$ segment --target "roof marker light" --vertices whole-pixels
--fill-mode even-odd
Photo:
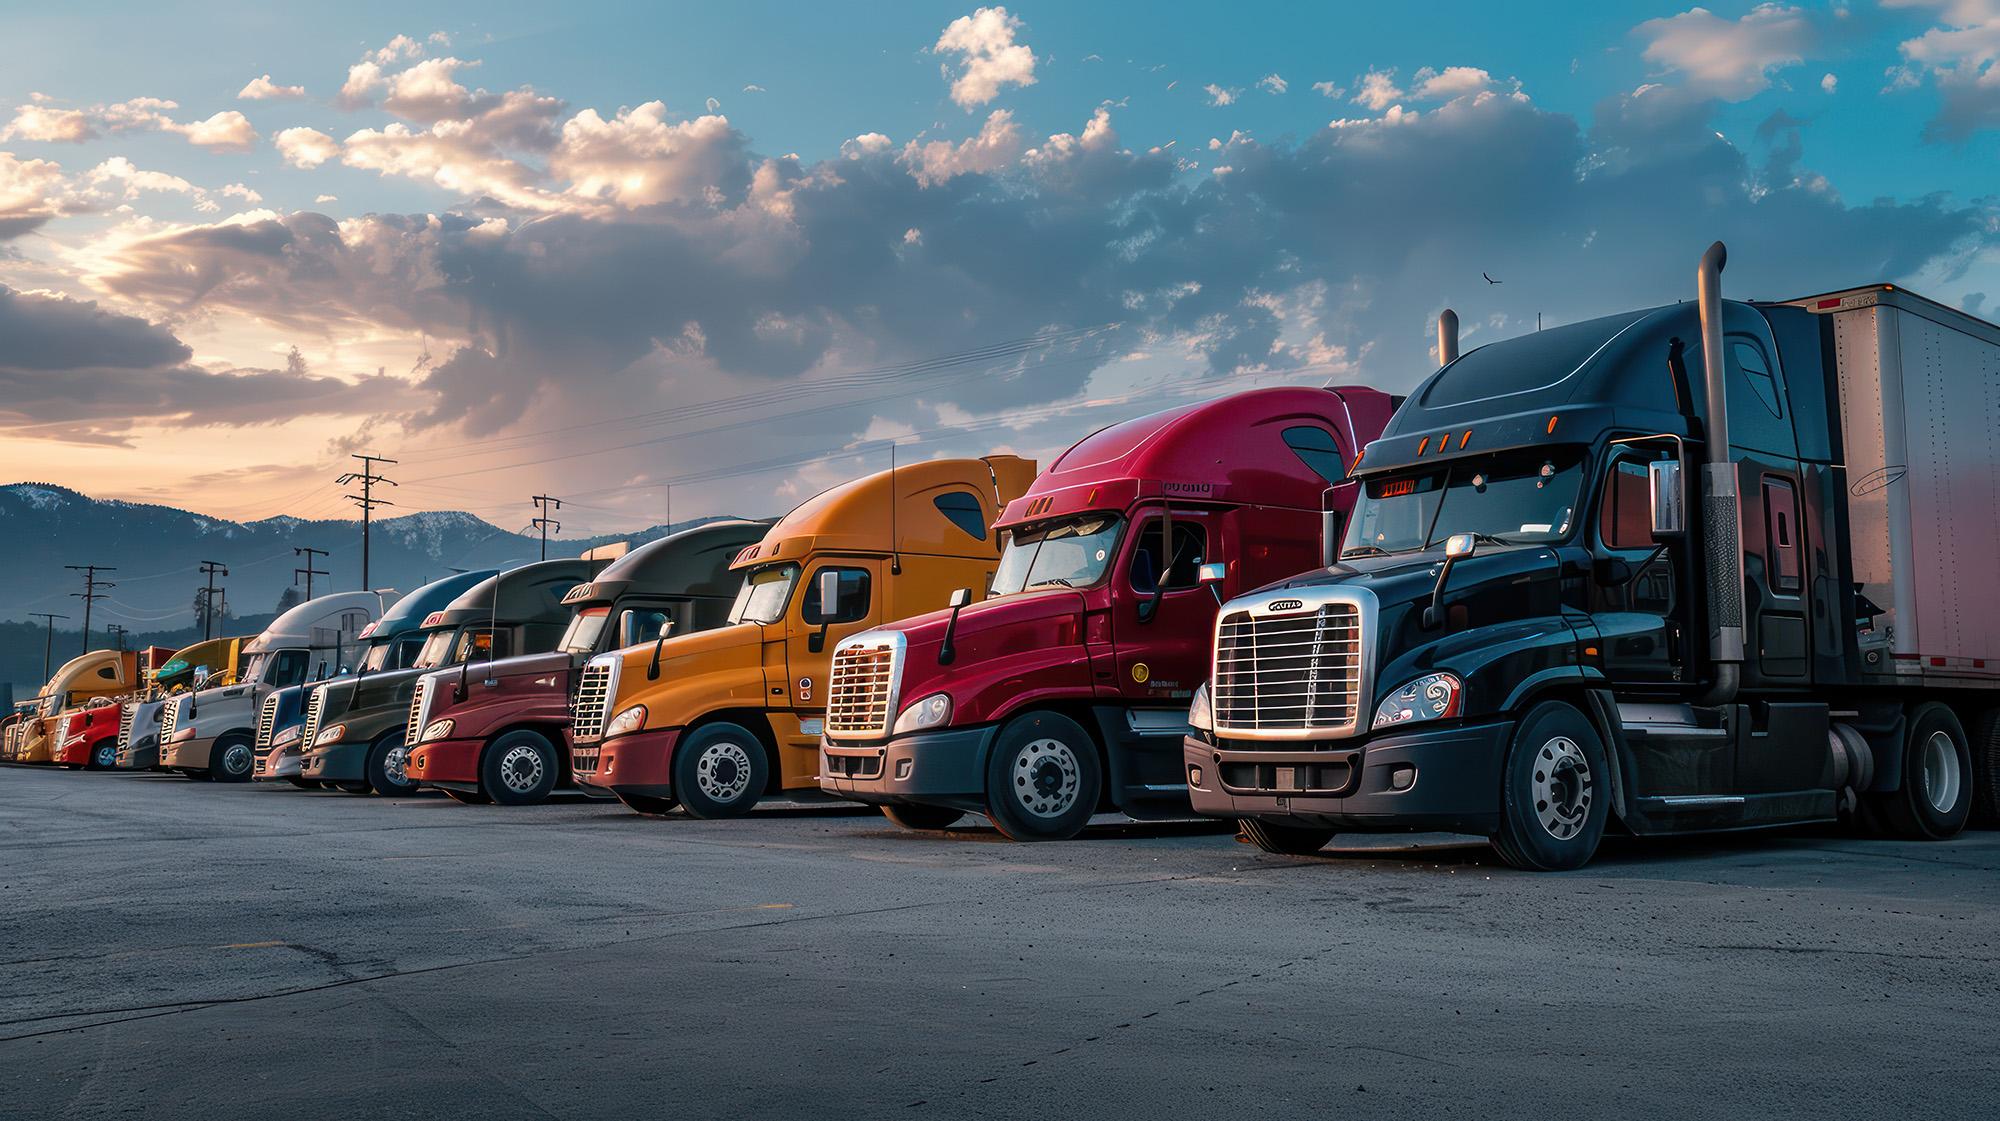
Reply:
[[[1470,435],[1471,430],[1467,429],[1460,437],[1458,443],[1458,448],[1462,450],[1465,447]]]
[[[1548,422],[1546,430],[1547,434],[1552,434],[1556,427],[1558,420],[1558,416],[1552,415]]]
[[[1421,439],[1417,454],[1419,456],[1425,454],[1429,443],[1429,435]]]
[[[1447,450],[1450,440],[1449,432],[1440,436],[1439,453],[1442,454]]]

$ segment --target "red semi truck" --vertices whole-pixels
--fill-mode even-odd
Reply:
[[[1357,451],[1380,434],[1400,400],[1366,387],[1252,390],[1128,421],[1091,434],[1062,455],[995,523],[1008,537],[988,597],[853,635],[836,647],[819,769],[823,791],[881,806],[889,818],[908,828],[943,828],[967,812],[983,813],[1014,840],[1073,837],[1096,811],[1115,809],[1139,818],[1191,815],[1180,758],[1189,700],[1206,675],[1219,596],[1201,578],[1202,568],[1221,564],[1223,597],[1329,563],[1356,493],[1346,474]]]

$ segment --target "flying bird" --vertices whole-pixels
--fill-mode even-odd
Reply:
[[[1500,284],[1504,281],[1496,280],[1486,273],[1482,271],[1482,277],[1490,284]]]

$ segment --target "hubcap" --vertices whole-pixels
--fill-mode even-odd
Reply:
[[[114,766],[116,761],[116,748],[112,745],[105,745],[96,750],[96,765],[101,768],[108,768]]]
[[[696,761],[696,784],[702,794],[717,803],[728,804],[741,799],[747,792],[751,774],[751,759],[745,748],[733,742],[723,742],[709,746]]]
[[[384,763],[385,774],[392,784],[399,786],[408,785],[406,774],[408,755],[406,746],[396,746],[390,748],[385,756]]]
[[[1587,760],[1578,745],[1568,737],[1558,736],[1546,741],[1535,757],[1532,790],[1537,816],[1545,831],[1557,841],[1566,841],[1579,835],[1587,821],[1594,792],[1594,781]]]
[[[518,745],[508,750],[500,762],[500,772],[503,784],[512,792],[525,793],[535,790],[542,780],[545,770],[544,764],[539,752],[526,745]]]
[[[251,750],[239,744],[230,746],[223,754],[221,761],[222,768],[226,773],[235,774],[246,772],[250,766]]]
[[[1947,732],[1937,731],[1929,738],[1924,747],[1922,762],[1922,776],[1925,793],[1934,810],[1940,813],[1948,812],[1958,801],[1962,779],[1956,746]]]
[[[1013,791],[1022,808],[1035,816],[1047,818],[1059,817],[1074,808],[1080,792],[1080,766],[1075,754],[1069,746],[1057,740],[1045,738],[1029,742],[1015,757],[1013,769]]]

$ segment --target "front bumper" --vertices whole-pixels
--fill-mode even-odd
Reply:
[[[185,771],[207,771],[211,765],[210,759],[216,738],[197,737],[163,744],[160,749],[160,765],[162,769]]]
[[[353,783],[366,781],[367,756],[370,744],[366,742],[341,742],[318,748],[304,753],[299,773],[300,778],[312,781]]]
[[[296,741],[286,745],[272,748],[265,755],[257,757],[253,770],[253,779],[259,781],[282,780],[300,776],[302,772],[302,756],[298,745]]]
[[[684,729],[672,728],[634,732],[587,744],[572,745],[571,760],[577,786],[585,794],[601,798],[624,795],[663,798],[673,798],[672,771],[674,749]]]
[[[440,739],[426,742],[411,748],[406,768],[406,777],[414,783],[463,790],[469,785],[475,788],[479,780],[478,767],[484,739]]]
[[[930,804],[983,813],[986,803],[985,776],[991,749],[998,732],[997,724],[977,727],[940,729],[897,737],[877,745],[838,744],[821,737],[819,780],[822,791],[867,804]]]
[[[157,737],[150,735],[129,744],[118,752],[115,766],[120,769],[148,770],[157,768],[160,764]]]
[[[1219,746],[1195,735],[1184,738],[1184,757],[1192,806],[1200,814],[1322,826],[1350,832],[1439,831],[1489,835],[1499,828],[1502,765],[1514,726],[1513,720],[1491,720],[1319,745],[1307,750],[1231,741]],[[1407,787],[1396,790],[1393,779],[1408,778]]]

